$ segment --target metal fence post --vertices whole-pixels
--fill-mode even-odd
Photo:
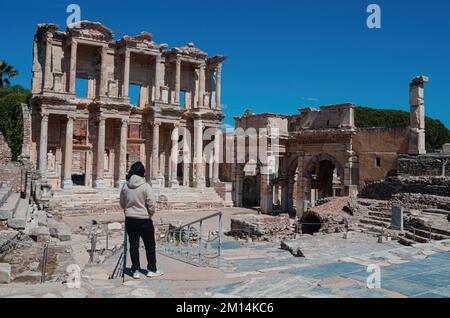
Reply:
[[[200,222],[199,233],[199,263],[201,264],[202,248],[202,243],[203,245],[202,238],[203,222],[203,221]]]
[[[179,233],[179,247],[178,252],[181,257],[182,255],[182,242],[183,244],[182,239],[182,228],[180,228]]]
[[[47,263],[48,259],[48,244],[45,244],[44,247],[42,263],[41,270],[41,284],[44,284],[46,280]]]
[[[222,230],[223,224],[223,213],[220,213],[219,218],[218,238],[218,255],[217,264],[217,268],[220,269],[221,265],[221,260],[222,242],[222,234],[223,228]]]
[[[190,256],[190,237],[191,227],[190,224],[187,228],[187,234],[186,232],[187,238],[187,256]]]
[[[124,247],[123,258],[123,262],[122,277],[124,283],[125,281],[125,275],[127,264],[128,243],[127,241],[128,241],[126,225],[124,227]]]

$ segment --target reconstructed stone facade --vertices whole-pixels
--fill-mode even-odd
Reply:
[[[425,153],[425,118],[423,85],[429,80],[422,76],[414,78],[410,86],[410,100],[411,122],[410,128],[400,128],[392,129],[382,128],[360,129],[354,125],[354,104],[347,104],[324,106],[318,110],[309,108],[299,110],[299,114],[290,116],[272,114],[248,115],[236,118],[236,128],[277,129],[280,137],[278,149],[278,167],[276,171],[268,171],[263,163],[255,161],[235,165],[228,174],[234,185],[234,202],[236,206],[259,206],[263,214],[275,211],[287,212],[301,217],[308,208],[315,205],[322,198],[338,196],[356,196],[367,183],[384,179],[398,173],[398,159],[400,154],[409,154],[412,158]],[[249,143],[247,143],[245,152],[249,152]]]
[[[139,160],[145,163],[152,184],[156,187],[176,187],[180,185],[200,187],[211,186],[219,182],[218,169],[212,169],[213,175],[206,172],[207,167],[202,160],[194,160],[197,154],[202,151],[204,128],[220,128],[223,117],[221,106],[221,69],[225,56],[209,56],[191,43],[184,47],[168,49],[168,45],[154,43],[151,33],[143,32],[136,36],[125,36],[116,42],[113,32],[99,23],[84,21],[62,32],[53,24],[39,25],[34,40],[32,95],[32,136],[30,142],[30,158],[40,173],[42,180],[56,189],[60,188],[71,190],[74,185],[101,188],[118,186],[123,183],[130,165]],[[194,140],[185,139],[183,148],[178,146],[187,129],[198,142],[198,149],[193,149]],[[130,103],[130,87],[138,88],[139,92],[137,106]],[[177,164],[176,156],[185,156],[184,164]]]

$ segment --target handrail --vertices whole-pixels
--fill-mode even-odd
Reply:
[[[172,249],[168,246],[164,247],[166,252],[171,252],[179,257],[184,258],[182,261],[198,266],[206,265],[202,258],[209,259],[217,258],[217,268],[220,268],[221,260],[223,223],[223,212],[218,212],[213,214],[196,220],[173,229],[169,229],[167,232],[167,242],[169,246],[173,241],[178,242],[178,246]],[[203,239],[203,222],[217,217],[219,217],[218,232],[217,238],[213,240],[210,239],[211,232],[209,233],[207,241]],[[192,253],[191,252],[191,228],[198,223],[199,225],[197,247],[197,255]],[[208,247],[207,245],[215,241],[218,240],[217,254],[213,257],[207,257],[205,251]],[[198,261],[196,262],[191,261],[192,257],[198,256]],[[186,238],[184,243],[183,241],[183,233]],[[183,251],[183,243],[186,245]],[[166,256],[173,257],[173,255],[168,255]]]
[[[211,219],[215,217],[223,215],[223,213],[222,212],[218,212],[216,213],[211,215],[197,220],[190,223],[186,224],[174,229],[168,231],[178,231],[186,227],[191,226],[198,223],[205,221],[209,219]]]

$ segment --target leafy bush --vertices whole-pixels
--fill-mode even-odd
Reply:
[[[18,156],[20,155],[23,141],[23,121],[21,105],[28,102],[29,92],[20,86],[13,86],[15,87],[0,88],[0,130],[12,151],[13,160],[17,160]]]
[[[405,128],[409,126],[410,120],[410,114],[404,111],[375,109],[364,107],[357,107],[355,110],[355,125],[359,128],[370,128],[374,127],[379,128]],[[434,150],[441,149],[443,144],[450,143],[450,130],[447,129],[442,122],[433,119],[429,117],[426,117],[426,146],[427,150]]]

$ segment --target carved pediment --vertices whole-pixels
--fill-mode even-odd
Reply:
[[[144,48],[160,50],[166,49],[169,46],[166,44],[157,44],[156,42],[152,41],[153,36],[151,33],[147,32],[142,32],[135,36],[130,36],[126,35],[122,38],[120,42],[128,46],[139,48]]]
[[[68,32],[74,36],[89,39],[102,41],[111,42],[114,37],[114,33],[108,28],[104,26],[99,22],[81,21],[68,28]]]
[[[184,55],[195,58],[204,59],[207,57],[207,53],[202,51],[199,49],[195,47],[194,43],[189,43],[185,46],[180,48],[173,48],[172,51],[174,53]]]
[[[49,23],[47,24],[38,24],[37,32],[40,33],[55,32],[59,30],[59,26],[57,24],[53,24]]]

